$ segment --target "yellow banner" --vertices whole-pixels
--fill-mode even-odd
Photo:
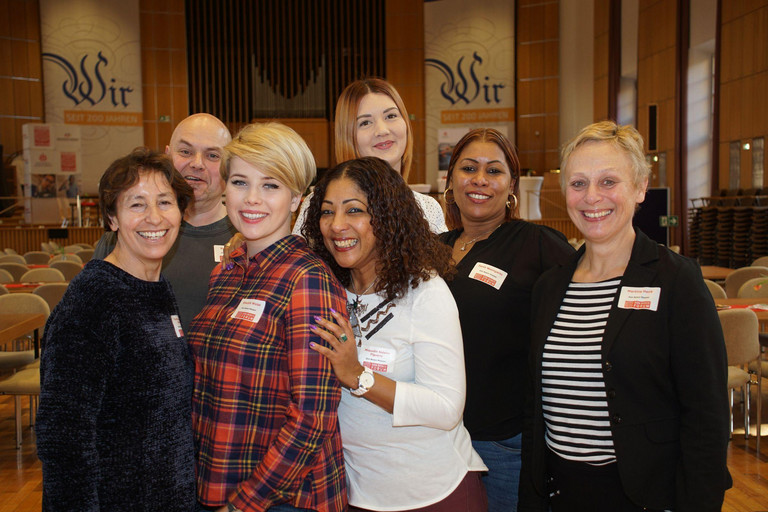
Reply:
[[[142,112],[128,112],[98,111],[64,110],[64,123],[68,124],[91,125],[116,126],[142,126],[143,120]]]
[[[515,109],[513,108],[487,109],[457,110],[449,110],[441,111],[441,123],[446,124],[485,123],[506,122],[515,122]]]

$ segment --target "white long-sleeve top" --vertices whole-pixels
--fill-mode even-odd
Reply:
[[[349,503],[357,507],[381,511],[419,508],[438,502],[449,495],[459,484],[468,471],[488,470],[472,447],[470,437],[462,422],[466,385],[461,331],[455,302],[445,282],[440,277],[434,277],[408,292],[407,296],[389,303],[376,293],[359,297],[366,306],[366,312],[359,315],[362,336],[357,336],[359,360],[367,367],[396,381],[393,415],[344,389],[338,412],[347,472]],[[358,296],[348,291],[348,298],[351,303]]]

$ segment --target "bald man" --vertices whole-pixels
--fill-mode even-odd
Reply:
[[[174,166],[192,187],[194,191],[194,199],[185,212],[178,239],[163,261],[162,273],[172,284],[179,308],[182,326],[185,332],[194,316],[200,311],[205,303],[210,274],[221,257],[223,246],[237,231],[230,222],[222,198],[225,185],[219,171],[223,147],[231,141],[230,131],[218,118],[209,114],[194,114],[181,121],[175,129],[165,151],[173,160]],[[107,232],[97,243],[94,258],[103,259],[113,250],[116,240],[116,232]]]

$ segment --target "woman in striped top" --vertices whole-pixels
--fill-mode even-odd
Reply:
[[[644,159],[642,138],[634,128],[607,121],[585,127],[563,150],[561,181],[569,214],[587,241],[569,264],[553,268],[538,281],[533,292],[532,358],[533,398],[524,438],[519,511],[545,510],[548,503],[552,511],[719,511],[731,481],[726,466],[728,427],[725,347],[717,314],[696,262],[665,249],[632,227],[632,216],[644,198],[650,170]]]

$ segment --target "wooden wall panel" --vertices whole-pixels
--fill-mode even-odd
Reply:
[[[0,98],[0,140],[6,157],[22,149],[21,126],[26,123],[44,122],[44,101],[41,83],[42,80],[38,0],[0,0]]]
[[[729,144],[737,141],[740,145],[757,137],[768,137],[768,66],[768,0],[753,0],[731,1],[721,0],[720,53],[717,57],[720,63],[718,90],[720,104],[719,115],[719,164],[715,181],[723,188],[729,188]],[[740,188],[752,188],[752,151],[741,149],[740,154]],[[768,181],[764,180],[763,186],[768,186]]]
[[[595,121],[607,119],[609,115],[609,102],[611,101],[609,91],[609,64],[610,42],[609,36],[610,30],[610,0],[594,0],[594,77],[595,83],[594,88],[593,117]]]
[[[174,127],[182,120],[189,115],[186,54],[185,9],[184,0],[167,0],[160,2],[153,0],[139,0],[140,18],[142,74],[144,141],[146,146],[156,150],[164,150],[169,141]]]
[[[559,0],[538,2],[526,1],[517,3],[516,10],[516,138],[521,165],[525,169],[532,169],[539,176],[548,170],[559,166],[559,37]]]

